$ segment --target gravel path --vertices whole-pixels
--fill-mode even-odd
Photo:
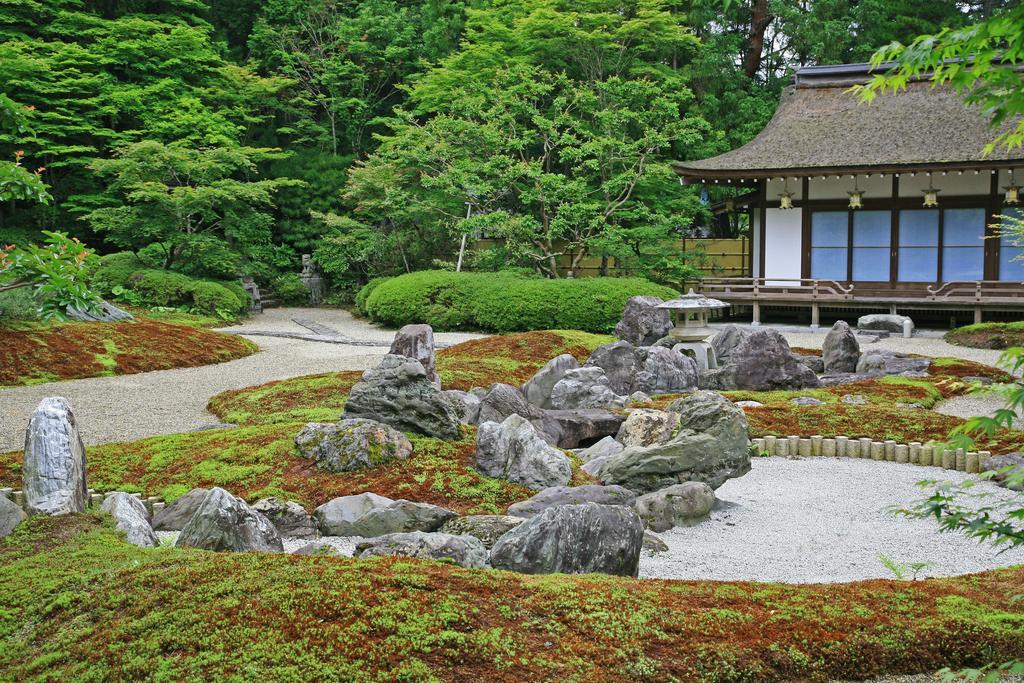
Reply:
[[[41,400],[49,396],[64,396],[70,400],[75,411],[83,438],[87,444],[132,440],[152,435],[182,432],[217,423],[218,419],[205,409],[209,399],[220,391],[242,388],[280,379],[310,374],[346,370],[362,370],[375,364],[387,351],[386,347],[362,347],[259,336],[251,338],[262,350],[246,358],[219,364],[138,374],[73,380],[0,390],[0,452],[22,448],[27,419]],[[354,318],[346,310],[283,308],[270,310],[229,330],[244,334],[246,329],[309,332],[290,320],[294,317],[313,319],[344,334],[362,340],[389,341],[395,333]],[[480,336],[460,333],[437,333],[438,342],[455,343]]]

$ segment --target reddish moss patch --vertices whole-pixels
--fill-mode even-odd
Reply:
[[[6,386],[116,374],[128,374],[181,367],[193,367],[241,358],[257,351],[258,347],[241,337],[188,326],[141,319],[133,322],[111,323],[68,323],[53,325],[31,325],[22,329],[0,328],[0,384]]]
[[[0,612],[13,616],[0,622],[0,668],[16,680],[33,679],[58,668],[66,679],[220,679],[238,677],[290,681],[299,665],[308,680],[592,681],[819,681],[932,671],[1024,657],[1024,603],[1012,601],[1024,582],[1024,569],[999,570],[965,577],[912,582],[874,581],[827,585],[790,585],[735,582],[642,580],[597,576],[527,576],[498,571],[466,570],[438,563],[389,558],[362,560],[253,553],[218,553],[168,548],[145,551],[122,542],[111,527],[75,516],[51,520],[34,518],[0,546]],[[43,537],[61,536],[61,544],[49,544]]]

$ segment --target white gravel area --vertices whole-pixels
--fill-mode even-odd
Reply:
[[[728,481],[715,492],[726,505],[712,512],[710,519],[692,527],[677,528],[659,535],[670,548],[668,552],[642,558],[641,576],[651,578],[780,581],[792,583],[840,582],[873,578],[894,578],[879,558],[884,555],[901,564],[929,562],[918,576],[947,576],[1024,563],[1024,548],[1003,552],[958,534],[940,533],[935,521],[908,518],[890,513],[892,506],[908,507],[926,494],[916,483],[925,479],[965,481],[968,475],[936,468],[842,458],[815,458],[809,459],[755,458],[751,473]],[[1020,497],[993,484],[983,483],[974,488],[1000,498]]]
[[[218,419],[205,409],[211,396],[226,390],[243,388],[275,380],[310,374],[347,370],[362,370],[375,365],[387,351],[386,347],[353,346],[260,336],[249,337],[262,350],[248,357],[220,364],[137,374],[55,382],[0,390],[0,452],[21,448],[29,416],[43,398],[60,395],[69,399],[74,409],[86,445],[133,440],[153,435],[178,433],[218,423]],[[338,309],[281,308],[269,310],[229,329],[244,333],[245,329],[303,332],[307,330],[291,321],[293,317],[313,319],[355,339],[389,341],[395,333],[355,318],[348,312]],[[460,333],[439,333],[434,337],[440,342],[452,344],[484,335]]]
[[[929,563],[917,576],[951,576],[1024,563],[1024,548],[1003,552],[955,533],[940,533],[934,520],[911,519],[891,512],[892,507],[909,507],[927,493],[916,484],[926,479],[961,482],[969,476],[936,468],[842,458],[787,459],[783,458],[756,458],[751,473],[729,481],[716,492],[721,504],[707,519],[691,527],[680,527],[657,534],[670,548],[665,553],[642,553],[640,578],[727,580],[743,580],[795,583],[826,583],[895,577],[879,558],[884,555],[901,565],[922,562]],[[331,536],[316,541],[336,547],[342,555],[351,557],[360,538]],[[1017,495],[985,482],[974,489],[992,496],[987,503]],[[285,552],[293,552],[313,541],[306,539],[284,539]],[[156,532],[161,541],[172,544],[179,532]]]

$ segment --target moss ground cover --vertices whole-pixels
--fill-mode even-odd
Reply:
[[[944,339],[950,343],[974,348],[993,349],[1003,349],[1013,346],[1024,346],[1024,321],[1004,323],[981,323],[957,328],[946,333]]]
[[[0,386],[23,385],[50,381],[120,374],[128,374],[181,367],[192,367],[236,359],[252,354],[259,349],[255,344],[238,336],[219,333],[189,324],[173,324],[144,318],[133,322],[111,323],[91,323],[73,322],[54,324],[34,322],[19,322],[0,327]]]
[[[640,581],[600,576],[529,576],[389,558],[366,560],[248,553],[224,554],[169,548],[142,550],[124,543],[106,520],[89,514],[32,520],[0,546],[0,669],[14,680],[222,679],[376,681],[413,680],[773,681],[863,678],[883,673],[917,672],[1024,656],[1024,603],[1011,601],[1024,581],[1023,569],[1001,570],[967,577],[911,582],[883,581],[801,586],[729,582]]]

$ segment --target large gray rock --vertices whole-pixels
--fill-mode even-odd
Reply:
[[[459,416],[460,422],[464,424],[476,424],[479,419],[481,400],[478,396],[469,392],[458,390],[443,390],[442,395],[450,401],[455,406]]]
[[[116,522],[117,528],[124,533],[128,543],[141,547],[156,547],[159,542],[150,524],[148,511],[142,502],[130,494],[123,492],[116,492],[105,497],[102,506],[102,510],[110,514]]]
[[[363,558],[377,556],[399,556],[433,560],[447,560],[466,568],[482,568],[487,566],[488,553],[481,541],[471,536],[415,531],[414,532],[394,533],[378,537],[373,540],[357,543],[354,556]]]
[[[600,473],[605,464],[606,464],[614,458],[614,455],[603,455],[601,456],[595,457],[581,465],[580,469],[595,479],[600,479]]]
[[[855,372],[860,355],[860,349],[859,344],[854,333],[846,322],[840,320],[835,323],[825,338],[822,347],[823,371],[830,374]]]
[[[825,366],[823,357],[815,355],[794,354],[794,356],[799,362],[803,364],[816,374],[821,374],[825,372]]]
[[[233,551],[237,552],[254,551],[283,552],[281,537],[272,523],[265,517],[253,509],[241,499],[218,487],[214,487],[209,492],[194,515],[181,531],[175,543],[176,547],[191,547],[216,551]]]
[[[884,375],[898,375],[909,374],[915,376],[927,372],[932,362],[930,358],[912,357],[901,353],[882,350],[872,350],[863,354],[857,364],[856,369],[856,374],[873,376]]]
[[[858,317],[857,327],[862,330],[881,331],[893,333],[902,333],[903,329],[904,321],[910,321],[911,325],[911,329],[913,329],[913,322],[909,317],[895,314],[869,314]]]
[[[317,556],[340,557],[345,555],[336,547],[324,542],[311,542],[295,550],[293,554],[305,556]]]
[[[744,390],[764,391],[773,390],[791,390],[820,387],[820,382],[813,371],[794,357],[786,340],[778,331],[769,329],[759,329],[749,334],[733,349],[730,359],[732,388]]]
[[[330,472],[344,472],[372,468],[396,460],[406,460],[414,450],[412,444],[403,433],[383,423],[367,419],[342,419],[337,423],[308,423],[295,438],[296,446],[303,457],[315,459],[319,469]]]
[[[668,310],[655,308],[665,302],[661,299],[653,296],[634,296],[627,301],[622,318],[615,327],[615,334],[618,338],[639,346],[651,345],[668,334],[672,327]]]
[[[27,514],[60,515],[85,511],[88,499],[86,476],[86,453],[72,409],[66,398],[50,397],[42,400],[30,418],[26,434],[22,475]]]
[[[512,504],[508,509],[508,515],[521,518],[530,518],[551,507],[592,502],[604,505],[617,505],[632,506],[636,497],[633,492],[620,486],[585,485],[576,487],[560,486],[544,489],[529,499]]]
[[[295,502],[275,497],[270,497],[259,500],[253,505],[253,509],[266,517],[274,526],[283,538],[314,538],[318,536],[317,529],[311,517],[302,506]]]
[[[616,505],[601,505],[593,502],[576,505],[566,505],[548,508],[499,538],[489,554],[492,567],[530,574],[560,573],[577,574],[597,572],[625,576],[637,576],[644,531],[643,524],[633,508]]]
[[[390,348],[389,353],[413,359],[419,362],[423,368],[427,377],[437,388],[441,388],[441,380],[436,371],[434,338],[431,326],[424,324],[410,324],[404,326],[397,332]]]
[[[393,533],[416,531],[435,531],[450,519],[457,517],[457,513],[440,506],[401,499],[384,506],[374,507],[352,522],[350,536],[375,537]]]
[[[620,414],[602,409],[581,409],[577,410],[545,410],[541,420],[532,423],[539,428],[543,438],[550,444],[567,449],[578,447],[581,443],[616,434],[625,417]]]
[[[475,458],[476,468],[485,475],[508,480],[536,490],[568,483],[572,475],[570,460],[559,450],[547,444],[532,424],[523,416],[511,415],[501,423],[485,422],[478,428]]]
[[[558,410],[571,410],[620,406],[624,405],[625,397],[619,395],[610,387],[608,378],[602,368],[591,366],[584,366],[567,372],[553,387],[550,398],[551,407]]]
[[[27,518],[26,513],[16,504],[5,496],[0,495],[0,540],[12,533],[15,527]]]
[[[552,389],[565,375],[569,371],[580,367],[575,357],[570,354],[561,354],[550,361],[522,386],[522,393],[528,403],[537,407],[544,408],[551,407],[550,400]]]
[[[639,391],[649,395],[681,392],[698,388],[698,366],[692,358],[672,349],[657,346],[639,348],[635,349],[636,363],[636,371],[628,393]]]
[[[102,301],[97,308],[90,310],[83,309],[70,304],[66,307],[65,312],[68,319],[73,320],[87,322],[110,322],[129,321],[135,319],[132,315],[126,311],[106,301]]]
[[[723,365],[730,362],[732,354],[735,349],[752,332],[747,328],[742,328],[737,325],[731,324],[721,328],[711,341],[711,345],[719,364]]]
[[[1009,489],[1019,491],[1024,489],[1024,482],[1020,481],[1021,474],[1024,469],[1024,453],[1016,452],[1012,453],[985,457],[981,463],[981,469],[985,472],[994,472],[993,479],[999,485]]]
[[[210,490],[203,488],[197,488],[191,490],[154,515],[152,525],[155,530],[164,531],[177,531],[183,529],[199,508]]]
[[[611,436],[607,436],[591,446],[581,451],[577,454],[580,460],[585,463],[599,457],[611,456],[621,452],[624,448],[623,444],[615,438]]]
[[[481,399],[478,413],[477,424],[488,422],[502,422],[511,415],[518,415],[531,420],[540,420],[543,413],[541,409],[528,403],[520,390],[516,387],[501,383],[496,383],[490,387]]]
[[[669,440],[679,423],[679,413],[650,409],[637,409],[631,411],[616,436],[616,440],[625,447],[636,446],[649,446]]]
[[[321,534],[327,536],[353,536],[354,523],[371,510],[380,507],[386,507],[396,501],[373,493],[367,492],[360,494],[338,497],[331,500],[315,509],[312,516],[315,523]]]
[[[583,367],[597,367],[604,370],[609,385],[614,393],[626,395],[631,393],[636,369],[636,355],[634,346],[628,341],[621,341],[601,346],[594,350]]]
[[[523,523],[523,518],[506,515],[470,515],[452,519],[446,522],[438,531],[447,534],[471,536],[479,540],[488,550],[505,533]]]
[[[409,431],[444,439],[455,439],[459,437],[460,416],[458,410],[431,381],[423,367],[418,361],[395,354],[385,356],[379,365],[364,372],[361,380],[351,389],[343,414],[343,418],[363,418],[385,423],[404,432]]]
[[[707,516],[714,505],[715,497],[713,490],[704,482],[687,482],[674,485],[637,497],[635,503],[635,509],[649,530],[660,532],[678,526],[688,526]]]
[[[680,423],[675,435],[666,442],[647,447],[636,446],[627,448],[602,463],[598,475],[601,482],[607,485],[618,484],[640,494],[651,492],[679,483],[690,481],[703,481],[716,490],[729,478],[741,476],[750,470],[750,448],[747,422],[742,410],[717,393],[708,391],[700,391],[669,404],[668,411],[680,413]]]

